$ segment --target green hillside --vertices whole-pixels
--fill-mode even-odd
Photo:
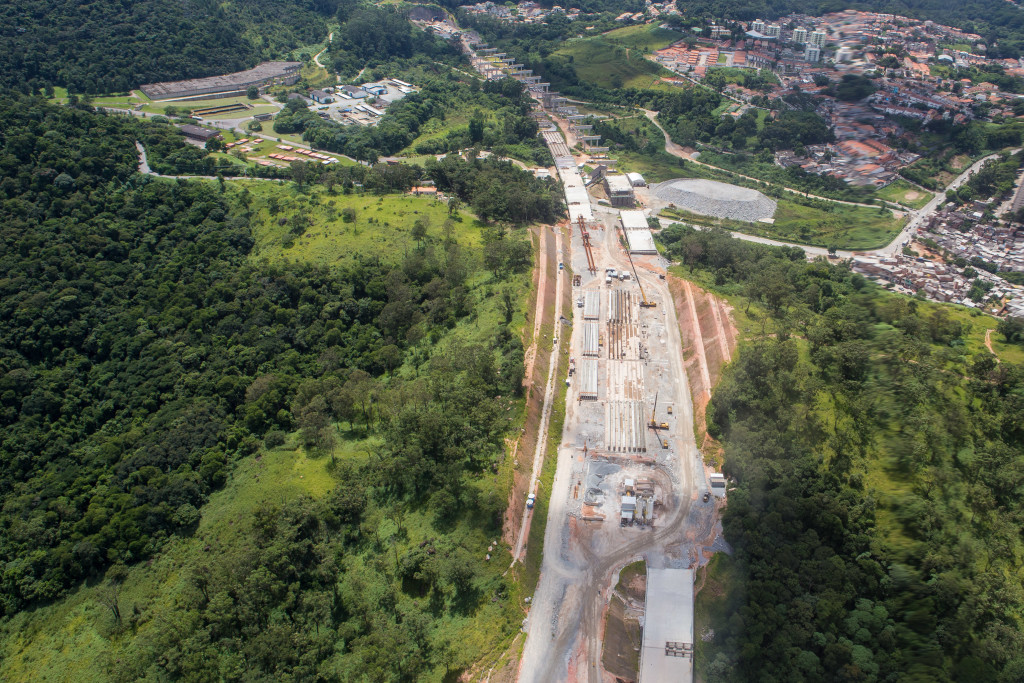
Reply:
[[[572,40],[551,55],[549,59],[565,68],[571,68],[579,80],[601,88],[616,89],[625,87],[634,88],[650,88],[662,77],[671,73],[645,58],[641,50],[624,47],[603,37]]]
[[[124,92],[143,83],[214,75],[251,67],[260,60],[286,58],[292,49],[322,40],[327,32],[327,21],[338,8],[332,1],[314,3],[303,0],[263,3],[246,0],[221,5],[195,0],[171,3],[147,0],[125,3],[103,0],[89,2],[27,0],[0,5],[0,62],[0,84],[37,89],[47,86],[65,86],[77,93]]]
[[[749,333],[713,395],[707,410],[708,434],[723,441],[725,474],[732,479],[723,519],[724,536],[735,549],[728,563],[718,562],[709,577],[722,599],[701,599],[699,630],[713,629],[714,639],[697,644],[703,678],[710,682],[762,680],[1017,680],[1024,662],[1021,521],[1024,452],[1024,369],[1020,347],[984,346],[995,320],[977,312],[886,293],[842,265],[805,261],[800,251],[741,242],[721,232],[672,227],[660,235],[670,254],[684,263],[686,275],[730,298]]]
[[[650,51],[661,49],[683,38],[683,34],[670,29],[662,28],[655,24],[645,24],[615,29],[604,34],[602,38],[609,42],[635,50]]]
[[[315,170],[346,175],[332,186],[264,181],[165,181],[137,175],[134,143],[143,123],[25,98],[0,100],[4,158],[0,298],[0,650],[5,679],[132,681],[147,678],[267,680],[356,680],[368,672],[381,679],[440,680],[502,650],[522,620],[517,582],[501,577],[510,557],[496,545],[510,489],[512,462],[505,459],[505,439],[522,421],[523,348],[518,335],[530,286],[530,243],[520,231],[484,225],[431,199],[389,194],[379,177],[409,171],[389,166]],[[464,182],[501,172],[508,187],[529,175],[503,165],[447,165]],[[354,172],[379,194],[363,196],[350,180]],[[465,205],[490,206],[466,188]],[[40,125],[61,135],[28,134]]]

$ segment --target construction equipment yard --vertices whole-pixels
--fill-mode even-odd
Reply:
[[[695,439],[693,410],[676,307],[665,278],[667,263],[660,255],[628,255],[615,210],[583,202],[577,187],[572,187],[570,265],[574,301],[569,353],[576,371],[566,398],[566,415],[548,511],[541,576],[524,628],[528,632],[519,672],[519,681],[604,680],[609,674],[602,668],[602,639],[613,577],[624,564],[643,558],[652,569],[695,569],[704,559],[703,546],[714,533],[716,497],[705,502],[703,493],[710,490]],[[692,642],[666,649],[667,656],[692,658]],[[673,606],[692,622],[692,585],[678,593],[691,596],[688,603]],[[564,163],[563,177],[577,172]],[[646,649],[648,665],[654,650]]]
[[[569,217],[568,229],[554,234],[558,254],[566,268],[557,270],[559,301],[564,288],[571,285],[572,315],[558,304],[554,317],[565,322],[551,350],[551,370],[558,350],[568,344],[569,360],[563,425],[552,490],[535,492],[548,498],[540,578],[522,626],[527,635],[518,670],[518,681],[605,681],[622,677],[604,669],[602,652],[606,621],[626,614],[619,596],[612,600],[620,570],[640,559],[656,595],[646,594],[647,600],[671,600],[670,609],[650,610],[642,645],[620,635],[627,633],[617,622],[611,661],[625,664],[626,678],[641,678],[640,663],[646,672],[672,672],[671,681],[692,680],[694,573],[721,543],[716,511],[725,490],[723,478],[713,493],[697,443],[690,379],[697,379],[698,405],[703,410],[711,383],[707,360],[720,357],[716,346],[704,351],[703,343],[721,344],[727,362],[728,341],[717,314],[718,332],[701,333],[702,318],[691,289],[673,299],[667,261],[658,254],[642,211],[624,215],[593,198],[573,151],[574,137],[585,144],[581,157],[607,159],[606,148],[594,146],[600,136],[585,135],[577,108],[536,77],[494,65],[494,48],[463,42],[475,66],[488,79],[506,71],[524,83],[541,105],[534,111],[564,190]],[[546,429],[554,398],[549,373],[529,490],[533,494],[545,456]],[[512,564],[534,550],[524,545],[531,517],[523,512]],[[643,608],[635,595],[627,609],[633,619]],[[633,204],[631,180],[622,189],[626,206]],[[642,683],[655,683],[660,673],[649,673]],[[697,330],[681,328],[677,313]],[[684,361],[684,339],[692,355]]]

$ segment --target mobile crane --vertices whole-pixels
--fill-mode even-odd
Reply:
[[[643,308],[653,308],[657,306],[656,302],[647,299],[633,262],[628,246],[626,250],[633,273],[641,294],[641,299],[640,306]]]
[[[656,395],[654,405],[652,408],[652,412],[650,420],[648,424],[649,428],[654,430],[663,429],[669,429],[669,424],[662,422],[663,423],[658,423],[655,418],[657,402],[659,393],[656,392]]]

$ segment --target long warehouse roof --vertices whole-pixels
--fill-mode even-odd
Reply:
[[[627,230],[626,235],[629,244],[629,248],[632,253],[649,254],[654,254],[658,253],[650,230]]]
[[[648,568],[645,617],[639,676],[639,683],[659,683],[664,681],[692,682],[693,669],[692,654],[694,640],[693,613],[694,598],[693,585],[693,571],[689,569],[660,569]],[[689,656],[682,656],[689,647]]]

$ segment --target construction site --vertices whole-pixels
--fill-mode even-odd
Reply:
[[[613,674],[603,667],[604,639],[616,572],[641,558],[650,577],[645,606],[653,621],[644,626],[642,657],[639,642],[620,658],[637,662],[624,670],[625,679],[692,681],[694,571],[706,562],[721,535],[717,515],[725,485],[713,487],[694,433],[694,396],[703,396],[711,380],[691,391],[692,360],[684,359],[684,327],[680,322],[681,309],[669,286],[668,263],[657,251],[645,212],[635,209],[634,179],[615,174],[612,160],[584,179],[572,147],[579,142],[590,160],[606,153],[573,104],[501,53],[463,37],[463,47],[476,69],[487,78],[511,76],[524,83],[537,100],[534,112],[563,188],[569,216],[568,249],[558,287],[571,286],[571,316],[555,344],[568,344],[569,360],[563,429],[557,450],[557,468],[551,490],[530,492],[549,497],[540,578],[523,625],[527,637],[516,678],[522,681],[602,681]],[[521,543],[530,518],[524,514],[514,557],[529,551]],[[686,333],[686,341],[721,338],[726,335]],[[650,609],[655,602],[671,601],[671,609]],[[702,379],[710,374],[705,364],[695,375]],[[626,647],[622,638],[613,647]]]

